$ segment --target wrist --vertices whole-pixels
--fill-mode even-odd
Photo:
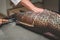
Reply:
[[[38,8],[34,7],[29,8],[33,11],[34,11]]]
[[[36,8],[34,8],[31,10],[37,13],[40,12],[41,14],[44,10],[45,9],[35,7]]]

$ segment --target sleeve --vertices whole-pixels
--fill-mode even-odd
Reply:
[[[12,2],[12,4],[13,2],[15,6],[16,5],[22,0],[11,0]]]

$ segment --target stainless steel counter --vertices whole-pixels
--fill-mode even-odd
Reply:
[[[50,40],[48,39],[43,36],[30,31],[22,27],[16,25],[14,21],[13,23],[11,23],[4,25],[0,28],[0,40]]]

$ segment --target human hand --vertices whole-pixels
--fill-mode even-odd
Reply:
[[[0,19],[0,25],[4,23],[7,23],[9,21],[6,19]]]

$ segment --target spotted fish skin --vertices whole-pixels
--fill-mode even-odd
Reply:
[[[25,25],[29,26],[30,24],[30,27],[37,27],[42,28],[39,30],[44,30],[41,32],[48,31],[49,31],[55,34],[59,34],[60,34],[60,15],[54,12],[50,11],[46,9],[41,13],[37,13],[30,11],[25,12],[21,13],[16,13],[16,17],[18,21],[19,20],[22,24],[23,22],[23,25]],[[59,35],[59,36],[60,36],[60,35]]]
[[[38,25],[42,25],[43,26],[48,27],[48,26],[54,29],[60,30],[60,15],[56,13],[45,9],[45,11],[44,12],[39,14],[36,19],[37,22],[35,22],[35,26],[37,24]],[[41,26],[37,26],[39,27]]]

